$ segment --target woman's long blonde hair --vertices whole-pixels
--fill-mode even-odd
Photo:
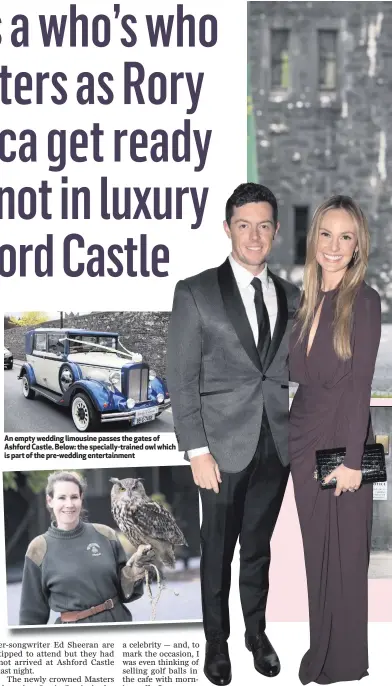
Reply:
[[[314,214],[307,238],[307,246],[302,299],[297,315],[297,323],[300,327],[299,341],[302,341],[310,329],[315,315],[318,298],[321,287],[322,270],[316,259],[317,246],[321,222],[326,212],[332,209],[344,209],[351,217],[356,227],[358,243],[356,249],[357,253],[350,262],[338,289],[336,303],[333,330],[333,343],[335,352],[340,359],[346,360],[350,358],[352,354],[350,341],[351,333],[353,305],[356,295],[363,280],[367,269],[370,246],[370,240],[367,220],[360,207],[348,196],[338,195],[332,197],[319,206]]]

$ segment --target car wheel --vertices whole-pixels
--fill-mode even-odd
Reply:
[[[10,370],[13,368],[13,364],[12,362],[7,365],[7,369],[11,369]]]
[[[67,364],[62,366],[60,371],[59,382],[60,388],[63,394],[67,392],[71,386],[75,381],[74,375],[71,367]]]
[[[25,398],[29,399],[33,399],[35,396],[35,391],[31,389],[28,377],[29,376],[25,373],[24,373],[21,380],[22,380],[22,391]]]
[[[98,414],[87,395],[83,393],[77,393],[72,400],[71,409],[72,419],[77,430],[81,432],[92,431],[96,431],[99,425]]]

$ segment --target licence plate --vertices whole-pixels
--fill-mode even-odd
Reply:
[[[148,408],[137,410],[136,409],[135,414],[132,420],[132,425],[136,425],[144,423],[153,420],[157,416],[158,409],[154,407],[152,408]]]

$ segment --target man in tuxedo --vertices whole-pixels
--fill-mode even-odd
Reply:
[[[222,265],[179,282],[176,287],[168,340],[167,373],[178,445],[190,460],[194,481],[200,488],[203,516],[201,531],[201,572],[203,619],[206,638],[205,676],[214,684],[223,685],[231,681],[231,668],[227,643],[230,630],[228,605],[231,575],[231,563],[237,539],[240,539],[240,595],[246,630],[245,645],[253,652],[255,669],[266,676],[275,676],[280,670],[279,659],[265,633],[265,616],[270,558],[270,541],[282,501],[288,477],[288,339],[293,317],[299,302],[299,289],[267,269],[266,261],[279,228],[276,198],[268,188],[253,183],[239,185],[227,202],[224,229],[231,241],[232,253]]]

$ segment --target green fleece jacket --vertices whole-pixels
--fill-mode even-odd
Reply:
[[[130,567],[125,567],[127,560],[131,553],[127,556],[114,531],[105,525],[80,522],[76,528],[70,531],[59,530],[53,522],[45,534],[37,537],[31,542],[26,553],[23,576],[19,623],[23,625],[46,624],[51,610],[57,612],[78,611],[98,605],[110,598],[119,597],[119,601],[112,610],[107,610],[79,622],[87,623],[132,621],[132,615],[122,603],[133,601],[143,594],[143,582],[134,582],[128,578]]]

